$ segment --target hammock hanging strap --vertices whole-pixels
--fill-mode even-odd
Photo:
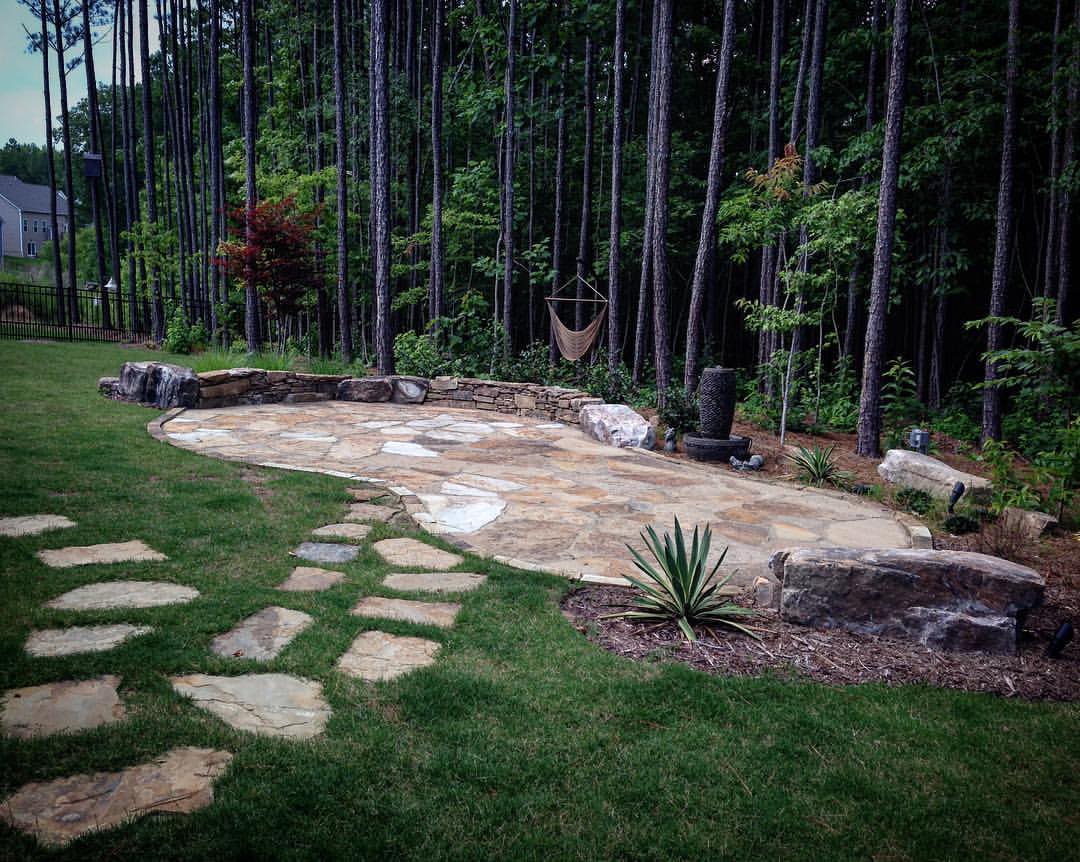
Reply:
[[[571,361],[576,361],[586,354],[594,344],[601,330],[607,312],[606,303],[595,318],[581,331],[571,330],[562,323],[556,312],[551,298],[547,298],[547,303],[552,324],[552,329],[557,344],[563,357]]]

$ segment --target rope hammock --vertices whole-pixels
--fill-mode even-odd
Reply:
[[[550,296],[545,298],[548,308],[555,340],[563,357],[571,361],[577,361],[591,349],[600,334],[606,316],[608,300],[585,280],[575,276],[560,287]],[[595,303],[602,306],[596,317],[582,330],[572,330],[562,323],[557,314],[554,303],[561,302]],[[595,294],[597,298],[561,297],[557,295],[570,284],[578,279]]]

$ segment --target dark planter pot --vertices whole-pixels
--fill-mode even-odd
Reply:
[[[736,401],[736,377],[734,369],[717,367],[710,367],[703,370],[699,392],[700,414],[700,437],[724,440],[730,437]]]
[[[685,434],[682,439],[683,446],[686,453],[695,460],[728,462],[733,456],[741,460],[747,460],[752,442],[749,438],[735,436],[727,439],[715,439],[696,434]]]

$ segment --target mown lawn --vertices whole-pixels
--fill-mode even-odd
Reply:
[[[367,550],[348,568],[347,582],[321,595],[275,592],[294,565],[287,553],[315,527],[337,519],[347,498],[345,480],[217,462],[153,441],[144,430],[152,411],[99,398],[95,380],[143,353],[113,346],[0,343],[0,515],[55,513],[77,520],[78,528],[0,543],[0,688],[119,673],[130,718],[107,729],[28,742],[0,739],[0,797],[26,782],[133,765],[181,744],[224,748],[236,754],[209,808],[190,816],[147,818],[46,854],[31,840],[0,824],[0,858],[133,859],[800,859],[1067,859],[1080,848],[1080,709],[1075,705],[1029,703],[928,688],[830,687],[774,679],[718,680],[677,665],[631,663],[595,649],[565,621],[556,605],[566,582],[475,560],[470,566],[491,575],[486,586],[467,596],[456,626],[448,631],[357,619],[347,612],[360,595],[376,592],[385,567]],[[242,668],[207,651],[210,639],[270,603],[302,609],[317,619],[276,661],[250,669],[293,673],[322,681],[334,712],[324,737],[310,743],[276,741],[237,732],[172,693],[166,675],[185,672],[238,673]],[[369,685],[339,675],[333,664],[359,631],[375,628],[436,638],[444,644],[436,665],[390,683]],[[43,602],[77,585],[122,577],[174,580],[197,587],[203,595],[189,606],[82,614],[43,609]],[[29,630],[76,622],[150,623],[157,631],[110,652],[65,658],[29,658],[22,649]],[[169,562],[49,570],[33,556],[39,548],[140,538],[169,555]]]

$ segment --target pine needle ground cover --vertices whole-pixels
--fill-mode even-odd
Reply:
[[[1080,842],[1075,777],[1080,767],[1080,712],[1076,705],[1027,702],[920,687],[834,687],[776,679],[717,679],[676,664],[628,662],[590,645],[561,615],[557,604],[568,583],[470,558],[468,567],[489,576],[485,586],[467,594],[453,630],[422,630],[443,645],[435,664],[388,683],[366,684],[337,673],[334,662],[365,628],[415,635],[416,626],[349,615],[359,596],[377,594],[386,568],[366,542],[342,585],[314,595],[275,591],[295,563],[287,552],[341,514],[349,483],[325,476],[277,471],[215,461],[156,442],[144,430],[152,411],[99,398],[95,380],[142,354],[114,346],[0,343],[0,516],[49,512],[77,521],[75,529],[0,542],[0,688],[119,674],[127,720],[74,736],[0,741],[0,795],[5,798],[25,783],[127,767],[179,746],[213,747],[236,755],[215,788],[215,803],[193,815],[150,817],[46,853],[30,839],[0,824],[0,859],[482,859],[1058,859],[1071,857]],[[284,672],[320,681],[334,713],[323,736],[304,743],[237,732],[172,692],[169,674],[242,672],[207,648],[213,637],[271,603],[303,610],[316,622],[259,672]],[[172,580],[201,590],[191,604],[141,610],[78,612],[45,609],[44,603],[74,586],[120,578]],[[22,647],[31,629],[119,621],[155,626],[155,632],[108,652],[61,658],[30,658]],[[33,556],[38,549],[135,538],[168,555],[164,562],[49,570]],[[402,533],[377,525],[371,540]]]

